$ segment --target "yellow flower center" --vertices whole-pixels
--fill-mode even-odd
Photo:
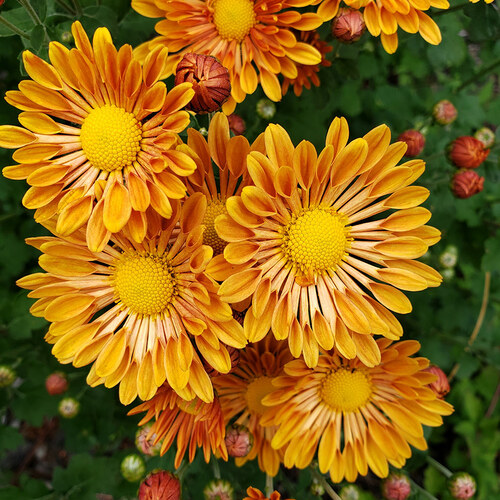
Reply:
[[[219,200],[214,201],[208,201],[207,207],[204,218],[202,223],[205,227],[203,238],[203,244],[208,245],[213,248],[214,256],[223,253],[225,247],[227,243],[219,237],[215,229],[214,220],[219,216],[227,213],[224,202]]]
[[[147,315],[154,316],[158,314],[168,314],[167,308],[172,302],[178,291],[177,280],[172,268],[166,257],[150,254],[124,253],[116,265],[112,278],[114,283],[116,302],[120,302],[134,313],[138,315]]]
[[[136,159],[137,155],[141,148],[142,131],[141,126],[135,115],[113,105],[106,105],[99,108],[93,109],[85,119],[81,128],[80,136],[82,148],[87,158],[93,166],[105,171],[111,171],[123,168],[132,164]]]
[[[274,390],[277,389],[273,386],[271,377],[262,376],[253,380],[248,386],[245,396],[249,410],[255,414],[262,415],[268,408],[262,404],[262,399]]]
[[[339,368],[326,376],[321,386],[320,392],[320,396],[324,403],[325,403],[333,409],[340,412],[354,412],[366,404],[371,396],[372,390],[371,384],[367,375],[362,371]]]
[[[254,9],[254,2],[251,0],[215,0],[214,7],[213,21],[219,34],[223,39],[232,40],[236,40],[241,43],[256,23],[256,15]]]
[[[314,273],[321,273],[327,270],[334,270],[345,255],[349,243],[348,230],[346,226],[347,218],[332,209],[319,207],[304,209],[299,215],[294,215],[288,225],[283,228],[282,250],[287,259],[289,264],[305,274]]]

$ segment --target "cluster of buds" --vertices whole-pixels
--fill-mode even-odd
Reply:
[[[431,365],[425,370],[428,372],[433,374],[437,377],[435,381],[429,384],[429,386],[440,399],[444,399],[446,395],[450,392],[450,387],[448,379],[446,375],[441,368],[435,365]]]
[[[447,125],[452,123],[457,117],[457,110],[453,104],[448,100],[441,100],[434,106],[433,111],[433,115],[436,122],[442,125]]]
[[[69,397],[63,399],[59,402],[58,409],[59,414],[64,418],[69,419],[76,417],[78,415],[80,407],[80,403],[76,399]]]
[[[410,157],[415,157],[419,155],[422,151],[424,147],[425,143],[425,138],[423,134],[417,130],[413,129],[405,131],[399,135],[398,140],[407,144],[407,148],[405,156]]]
[[[144,479],[139,488],[138,495],[139,500],[181,500],[181,483],[171,472],[159,470],[150,474]]]
[[[45,384],[48,395],[58,395],[62,394],[67,391],[68,387],[68,382],[66,377],[64,373],[60,372],[56,372],[49,375],[46,379]]]
[[[336,16],[332,21],[331,30],[333,37],[344,43],[353,43],[359,40],[365,31],[366,27],[363,15],[359,10],[348,8],[340,8]]]
[[[244,457],[248,455],[253,445],[253,437],[247,427],[240,425],[232,425],[226,429],[225,443],[229,456],[236,457]]]
[[[120,466],[120,470],[123,477],[126,481],[131,482],[136,482],[140,480],[144,475],[146,471],[145,463],[142,457],[137,454],[130,454],[125,457],[122,461]]]
[[[440,255],[439,258],[439,262],[441,267],[440,271],[445,281],[449,281],[455,277],[455,267],[458,261],[458,248],[454,245],[448,245]]]
[[[229,482],[225,480],[218,479],[210,482],[207,485],[203,490],[204,500],[234,500],[234,490],[232,486]]]
[[[382,492],[384,500],[406,500],[410,496],[411,492],[411,484],[409,478],[403,473],[391,473],[384,481],[382,485]]]
[[[16,375],[13,369],[8,366],[4,365],[0,365],[0,388],[8,387],[12,385],[16,378]]]
[[[467,500],[473,498],[476,492],[476,483],[473,477],[469,474],[465,472],[460,472],[455,474],[450,478],[449,483],[449,490],[453,498],[459,500]]]

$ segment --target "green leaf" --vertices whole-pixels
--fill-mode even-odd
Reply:
[[[23,7],[13,9],[6,11],[0,11],[0,14],[10,23],[14,25],[21,30],[25,32],[29,33],[34,26],[34,23],[28,15]],[[0,23],[0,37],[19,36],[9,28],[2,23]]]

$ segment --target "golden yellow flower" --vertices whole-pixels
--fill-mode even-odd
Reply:
[[[367,29],[374,36],[380,36],[384,49],[391,54],[397,50],[398,44],[398,38],[397,31],[399,27],[409,33],[419,33],[426,42],[437,46],[441,41],[441,34],[438,26],[425,12],[431,7],[442,9],[449,9],[449,0],[344,0],[347,5],[358,10],[363,9],[363,14]]]
[[[153,398],[130,411],[129,416],[146,411],[145,415],[138,425],[143,425],[154,418],[155,420],[149,432],[150,437],[155,435],[154,444],[161,442],[161,455],[165,454],[175,441],[177,450],[176,451],[174,466],[178,469],[184,456],[188,450],[188,459],[190,463],[194,460],[197,448],[202,448],[205,461],[208,463],[213,453],[227,461],[228,456],[224,439],[225,433],[224,419],[219,402],[217,398],[208,403],[197,398],[187,402],[166,385],[159,389]]]
[[[247,427],[254,437],[254,442],[252,448],[247,456],[235,459],[237,465],[242,465],[248,461],[257,458],[260,469],[270,476],[274,476],[278,473],[280,464],[283,460],[283,452],[272,448],[271,441],[276,431],[276,427],[264,427],[260,426],[260,420],[266,409],[262,404],[262,399],[273,390],[272,380],[276,377],[283,374],[283,366],[292,359],[285,342],[279,342],[269,335],[265,339],[241,351],[239,362],[230,374],[220,376],[213,379],[214,386],[217,392],[226,422],[230,421],[236,417],[235,424]]]
[[[486,4],[489,4],[494,2],[494,0],[484,0]],[[477,3],[480,1],[478,0],[468,0],[472,3]]]
[[[274,380],[275,391],[264,398],[263,404],[270,407],[262,419],[263,424],[280,425],[272,441],[273,448],[281,448],[287,444],[284,459],[285,466],[303,468],[309,465],[318,449],[319,470],[324,473],[329,471],[332,481],[339,482],[345,479],[350,482],[355,481],[358,474],[366,475],[369,468],[379,477],[387,476],[390,464],[400,469],[411,455],[410,444],[421,451],[427,448],[422,425],[435,427],[442,424],[441,416],[452,414],[453,407],[438,398],[427,385],[434,380],[434,376],[425,370],[430,362],[424,357],[410,357],[421,347],[417,341],[393,342],[380,338],[377,342],[382,353],[381,365],[371,368],[366,367],[358,358],[347,360],[336,354],[321,354],[317,368],[309,369],[302,360],[295,360],[284,366],[285,375]]]
[[[230,114],[237,103],[242,102],[247,94],[252,94],[260,84],[268,97],[274,101],[280,101],[282,94],[277,74],[292,79],[298,77],[296,64],[315,65],[321,63],[321,54],[308,43],[298,42],[292,30],[309,31],[321,25],[322,19],[314,13],[300,13],[294,8],[309,5],[315,0],[178,0],[174,1],[152,0],[132,0],[132,7],[141,14],[148,17],[165,17],[156,24],[156,31],[161,35],[137,48],[138,57],[144,57],[157,46],[168,47],[170,63],[169,70],[172,71],[185,53],[190,52],[215,56],[229,70],[232,88],[232,97],[223,105],[224,113]]]
[[[131,241],[121,234],[112,236],[110,244],[97,254],[87,249],[83,229],[66,238],[47,237],[31,238],[26,241],[41,250],[40,265],[47,273],[37,273],[18,280],[18,286],[33,290],[28,296],[39,299],[31,308],[32,315],[43,317],[51,323],[45,340],[54,345],[52,351],[61,363],[72,363],[76,368],[93,363],[87,381],[92,387],[103,382],[107,388],[120,384],[119,395],[123,404],[130,404],[137,395],[144,400],[150,399],[165,381],[185,400],[197,397],[207,402],[213,401],[213,388],[199,355],[218,372],[227,373],[231,368],[231,360],[225,345],[241,348],[246,344],[241,325],[233,318],[231,308],[220,300],[217,294],[218,286],[205,272],[213,251],[203,243],[203,229],[200,218],[193,214],[192,204],[189,199],[180,210],[175,202],[172,218],[164,223],[157,237],[146,238],[141,245]]]
[[[423,160],[411,160],[397,167],[406,150],[406,144],[401,142],[390,145],[390,131],[384,124],[348,144],[348,126],[345,119],[336,118],[331,124],[326,139],[326,146],[319,155],[311,143],[303,140],[295,149],[285,130],[280,125],[271,125],[266,129],[264,139],[267,155],[254,150],[248,157],[248,171],[253,185],[245,186],[240,195],[228,198],[226,204],[227,214],[216,218],[216,229],[220,237],[229,242],[223,253],[229,264],[240,266],[221,285],[219,294],[224,301],[235,303],[252,297],[252,305],[246,314],[244,323],[245,335],[252,343],[261,340],[271,328],[277,339],[288,339],[290,349],[295,358],[303,354],[308,366],[314,367],[318,361],[319,348],[328,350],[335,346],[345,358],[357,357],[368,366],[380,363],[380,353],[372,335],[379,334],[396,341],[402,334],[402,328],[390,310],[403,314],[411,311],[411,303],[399,289],[414,291],[440,285],[441,275],[428,266],[415,260],[440,239],[440,231],[425,225],[432,215],[426,208],[418,207],[429,195],[427,188],[410,185],[425,171]],[[376,216],[388,211],[383,218]]]
[[[0,147],[19,148],[12,156],[20,164],[4,168],[3,174],[10,179],[26,179],[31,188],[24,194],[23,203],[27,208],[36,209],[35,218],[39,223],[58,215],[56,230],[61,236],[68,236],[87,223],[87,244],[92,251],[101,251],[111,236],[125,228],[135,241],[141,242],[146,234],[150,211],[168,219],[172,213],[171,201],[185,196],[185,186],[181,179],[193,172],[196,166],[190,157],[176,148],[180,142],[178,135],[189,123],[189,113],[181,110],[194,94],[190,83],[175,87],[167,94],[165,83],[158,81],[166,66],[168,50],[158,46],[148,54],[142,67],[134,56],[130,45],[124,45],[117,52],[107,28],[100,28],[95,32],[92,45],[78,20],[71,26],[77,48],[70,50],[58,42],[51,42],[49,48],[50,65],[27,50],[23,54],[24,65],[32,80],[21,81],[18,91],[7,91],[6,101],[23,111],[18,118],[23,127],[0,126]]]

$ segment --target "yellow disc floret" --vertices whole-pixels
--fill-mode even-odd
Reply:
[[[213,21],[219,34],[223,39],[234,40],[240,42],[244,39],[251,29],[256,23],[256,15],[254,9],[254,2],[251,0],[215,0],[214,6]]]
[[[141,126],[134,114],[112,105],[106,105],[102,107],[93,109],[85,119],[82,126],[80,135],[82,148],[87,158],[93,166],[106,171],[111,171],[123,168],[132,164],[136,159],[137,155],[141,148],[142,131]]]
[[[214,256],[222,253],[227,243],[219,237],[215,229],[214,220],[219,216],[227,213],[224,202],[218,200],[214,201],[210,201],[207,205],[206,212],[202,224],[206,226],[203,235],[203,244],[212,247]]]
[[[338,412],[353,412],[365,405],[371,396],[372,390],[370,381],[366,374],[359,370],[352,370],[344,368],[340,368],[329,373],[325,378],[320,389],[320,396],[323,402]]]
[[[272,383],[272,377],[262,376],[253,380],[248,386],[245,396],[249,410],[255,414],[262,415],[266,411],[267,407],[262,404],[262,399],[274,390],[275,390],[275,386]]]
[[[166,257],[150,254],[124,253],[116,265],[112,277],[115,293],[115,301],[125,305],[133,314],[155,316],[159,314],[168,314],[168,307],[173,301],[178,290],[176,277],[170,264]]]
[[[327,270],[335,270],[337,266],[344,256],[349,243],[348,232],[346,225],[346,217],[329,208],[317,207],[303,210],[300,214],[294,215],[288,225],[283,228],[283,235],[282,250],[288,261],[289,265],[304,273],[321,273]]]

